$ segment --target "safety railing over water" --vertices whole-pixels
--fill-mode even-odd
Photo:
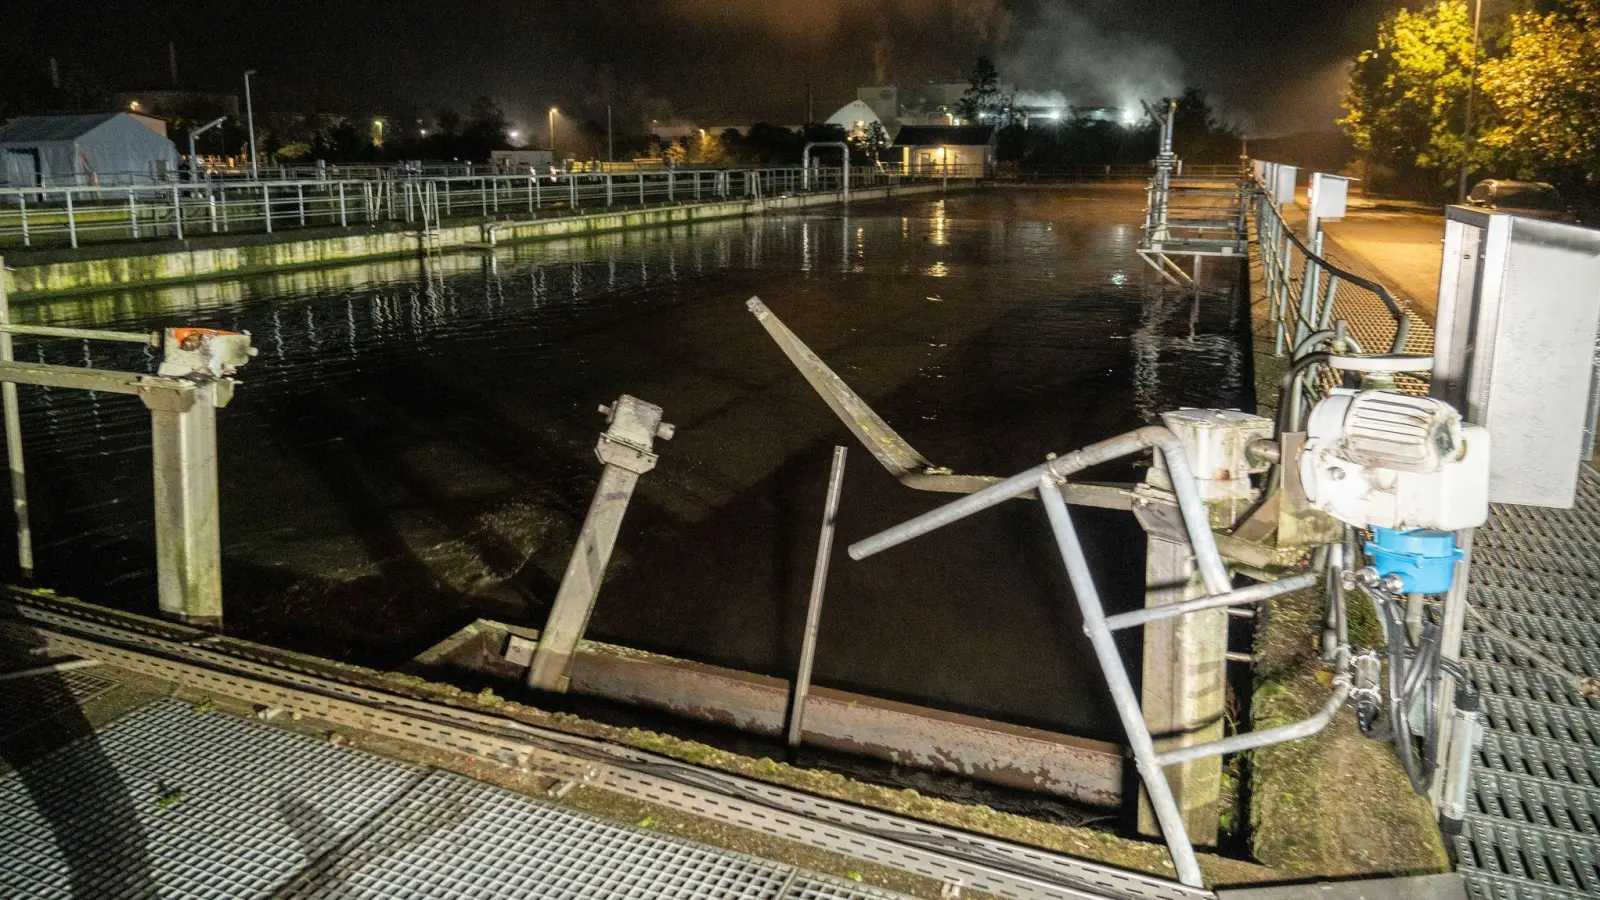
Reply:
[[[1289,357],[1290,364],[1282,385],[1279,412],[1281,430],[1297,431],[1300,417],[1340,381],[1331,370],[1316,374],[1316,364],[1327,352],[1405,355],[1412,324],[1404,305],[1385,286],[1332,263],[1323,255],[1324,233],[1319,229],[1306,239],[1289,224],[1267,190],[1257,190],[1254,200],[1255,226],[1264,295],[1269,305],[1269,319],[1274,335],[1274,355]],[[1395,375],[1396,386],[1404,389],[1421,385],[1414,375]],[[1414,372],[1415,361],[1403,364],[1411,367],[1396,372]]]
[[[1274,354],[1282,357],[1287,349],[1297,349],[1315,334],[1337,328],[1339,307],[1364,303],[1382,305],[1394,323],[1385,343],[1389,352],[1402,352],[1409,334],[1410,319],[1400,302],[1386,287],[1333,264],[1322,255],[1324,236],[1320,230],[1307,242],[1285,220],[1281,212],[1265,192],[1259,192],[1255,202],[1258,245],[1274,331]],[[1359,348],[1361,341],[1351,335],[1345,336]]]
[[[186,238],[203,234],[270,233],[296,228],[341,228],[422,221],[424,197],[441,217],[492,218],[535,215],[547,210],[573,211],[729,199],[756,199],[803,193],[834,192],[846,186],[843,169],[785,167],[753,169],[666,169],[631,173],[469,174],[376,179],[237,181],[224,179],[151,185],[0,188],[0,248],[73,247],[95,242]],[[945,174],[906,175],[865,166],[848,173],[851,191],[945,178]]]

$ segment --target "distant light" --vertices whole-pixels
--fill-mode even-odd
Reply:
[[[130,110],[137,112],[140,108],[140,104],[139,101],[135,100],[130,102],[129,106]]]
[[[559,114],[559,109],[554,106],[550,108],[550,112],[553,116]]]
[[[1123,112],[1122,120],[1125,124],[1132,125],[1137,121],[1135,113],[1131,109]]]
[[[1061,112],[1058,110],[1051,110],[1046,114],[1046,118],[1057,122],[1061,117]]]
[[[979,112],[977,116],[978,119],[984,119],[988,117],[988,112]]]
[[[428,130],[425,128],[419,128],[419,135],[424,137],[428,135]]]
[[[520,138],[521,134],[520,130],[512,130],[508,132],[509,139],[516,140]]]

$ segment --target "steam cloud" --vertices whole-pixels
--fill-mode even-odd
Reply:
[[[1137,108],[1140,99],[1176,95],[1184,86],[1183,68],[1172,48],[1125,32],[1114,32],[1075,6],[1042,2],[1026,24],[1011,37],[997,63],[1003,78],[1015,81],[1020,88],[1039,88],[1047,93],[1024,91],[1018,97],[1026,105],[1059,105],[1032,101],[1053,99],[1080,106],[1108,105]]]
[[[780,2],[753,2],[746,0],[667,0],[666,6],[677,18],[706,27],[734,29],[753,28],[798,43],[814,44],[836,40],[860,39],[863,33],[883,40],[904,30],[930,28],[962,37],[980,48],[1000,43],[1008,33],[1012,18],[1006,0],[784,0]],[[874,66],[887,65],[888,55],[874,47]]]

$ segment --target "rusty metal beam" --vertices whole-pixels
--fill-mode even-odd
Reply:
[[[805,711],[805,738],[810,745],[935,771],[942,771],[1001,786],[1051,794],[1098,806],[1118,806],[1122,797],[1123,749],[1118,745],[843,691],[812,687]],[[791,689],[787,680],[584,640],[573,657],[568,692],[608,699],[771,737],[783,736]],[[418,663],[453,666],[510,680],[520,679],[539,640],[537,631],[480,619],[467,628],[479,632],[476,640],[454,636],[439,645],[449,651],[423,654]]]

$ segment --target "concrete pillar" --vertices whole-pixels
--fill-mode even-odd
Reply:
[[[1227,613],[1222,608],[1145,624],[1140,707],[1159,752],[1223,738],[1227,633]],[[1209,757],[1165,768],[1191,841],[1198,846],[1214,845],[1218,834],[1221,757]],[[1151,533],[1148,540],[1146,564],[1146,607],[1197,599],[1205,595],[1189,544]],[[1141,790],[1138,824],[1140,833],[1159,837],[1161,832],[1147,798]]]
[[[162,615],[189,623],[212,626],[220,625],[222,614],[220,531],[217,478],[216,408],[225,403],[232,383],[201,382],[191,390],[165,388],[146,390],[140,396],[151,412],[159,605]]]
[[[1223,738],[1228,615],[1220,608],[1145,624],[1141,696],[1141,710],[1159,753]],[[1258,499],[1249,477],[1266,469],[1247,453],[1252,441],[1273,436],[1272,420],[1235,411],[1179,410],[1163,413],[1162,422],[1183,442],[1201,499],[1206,503],[1212,528],[1231,529]],[[1186,529],[1177,508],[1164,461],[1160,456],[1137,491],[1134,514],[1148,535],[1146,563],[1146,608],[1205,597]],[[1165,771],[1192,842],[1198,847],[1217,843],[1222,758],[1211,756],[1168,767]],[[1152,809],[1142,793],[1137,826],[1142,833],[1154,836],[1161,834]]]
[[[622,521],[639,476],[653,469],[658,457],[653,451],[654,438],[671,439],[674,427],[663,422],[661,408],[624,394],[612,407],[600,407],[609,424],[595,449],[604,469],[526,677],[528,686],[544,690],[564,692],[568,685],[573,656],[589,622]]]

